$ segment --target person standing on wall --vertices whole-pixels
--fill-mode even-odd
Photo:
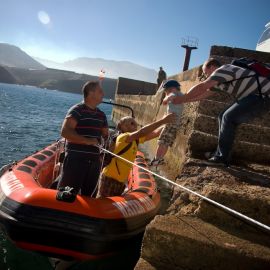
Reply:
[[[157,88],[158,90],[163,81],[167,79],[167,75],[165,71],[164,71],[162,67],[160,67],[160,69],[158,73],[157,84]]]
[[[70,108],[63,122],[62,127],[61,134],[67,141],[65,151],[65,156],[63,164],[63,173],[58,185],[58,199],[63,200],[74,200],[79,191],[82,195],[91,196],[95,196],[95,191],[100,172],[100,155],[99,148],[96,146],[100,143],[101,137],[108,138],[108,125],[105,113],[98,108],[97,107],[102,101],[104,93],[98,81],[87,81],[82,88],[84,99],[81,103],[77,104]]]

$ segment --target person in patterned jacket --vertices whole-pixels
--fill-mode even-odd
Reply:
[[[270,80],[265,77],[258,76],[257,79],[254,71],[230,64],[221,65],[217,59],[211,58],[203,64],[202,70],[206,79],[191,88],[185,95],[176,97],[168,97],[166,98],[176,104],[187,103],[204,99],[214,94],[216,90],[224,91],[231,95],[235,98],[235,101],[222,112],[220,114],[218,118],[219,122],[219,126],[218,145],[215,152],[210,155],[205,163],[225,166],[229,166],[230,160],[230,156],[235,136],[235,132],[238,125],[264,113],[270,110]]]

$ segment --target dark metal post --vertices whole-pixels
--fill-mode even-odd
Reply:
[[[182,39],[182,43],[181,47],[185,48],[186,50],[185,58],[184,62],[183,71],[184,71],[188,70],[190,61],[191,53],[191,52],[193,49],[197,49],[198,43],[198,39],[194,38],[191,38],[189,37],[185,39]]]

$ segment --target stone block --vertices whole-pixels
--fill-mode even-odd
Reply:
[[[211,100],[203,100],[198,104],[198,108],[197,113],[206,115],[210,116],[215,117],[217,118],[220,113],[229,105],[223,102],[219,102]],[[270,127],[270,111],[259,117],[257,117],[249,121],[248,123],[258,126]]]
[[[135,267],[134,270],[157,270],[157,268],[153,266],[148,262],[142,258],[140,258]]]
[[[241,141],[254,143],[268,145],[270,146],[270,127],[257,126],[250,124],[240,124],[237,129],[236,134],[235,140],[237,141]],[[194,122],[193,128],[198,131],[206,133],[217,136],[218,134],[218,121],[216,118],[204,115],[198,114]]]
[[[247,57],[253,59],[257,59],[258,61],[267,62],[267,63],[270,62],[270,53],[266,52],[262,52],[258,51],[245,49],[239,48],[235,48],[224,46],[219,46],[213,45],[215,46],[211,46],[210,55],[212,57],[218,56],[225,57],[234,58],[238,58]]]
[[[212,200],[219,202],[219,203],[239,212],[267,226],[270,226],[270,203],[269,188],[259,187],[260,186],[242,185],[236,186],[233,190],[231,186],[207,184],[207,185],[203,187],[201,194]],[[196,211],[196,216],[207,222],[222,225],[226,224],[226,227],[237,228],[242,229],[243,225],[246,226],[242,219],[236,216],[229,214],[225,211],[221,210],[214,206],[202,200],[200,201],[198,209]],[[237,169],[232,168],[227,171],[228,178],[232,179],[232,174],[230,174],[234,169],[237,174]],[[260,229],[260,227],[252,223],[250,230],[256,228]],[[270,234],[269,236],[269,246],[270,244]],[[244,179],[244,174],[242,174],[242,175]]]
[[[269,164],[270,158],[270,146],[258,144],[239,141],[235,141],[232,151],[232,160],[248,160],[264,164]],[[188,141],[189,153],[191,157],[202,157],[204,152],[212,151],[216,149],[217,143],[217,137],[209,134],[197,131],[194,131],[190,136]]]
[[[213,269],[225,270],[232,269],[259,270],[269,269],[270,261],[270,248],[260,244],[253,243],[240,237],[236,233],[233,235],[225,231],[194,217],[188,217],[184,216],[178,217],[170,215],[158,216],[148,225],[144,236],[142,253],[141,257],[157,269],[172,270],[170,269],[209,270]],[[257,234],[257,238],[262,238],[266,236]]]
[[[123,94],[142,95],[152,95],[156,93],[157,89],[157,84],[152,83],[148,82],[142,81],[126,78],[119,77],[118,80],[117,84],[117,88],[116,93],[119,94]]]

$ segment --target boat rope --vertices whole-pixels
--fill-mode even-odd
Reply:
[[[192,190],[184,186],[174,182],[173,181],[150,170],[132,162],[120,156],[113,153],[108,150],[103,148],[102,146],[98,146],[99,148],[108,153],[128,163],[146,171],[147,172],[169,183],[186,191],[197,196],[211,204],[231,214],[236,217],[241,218],[239,219],[243,220],[252,225],[255,225],[267,232],[270,233],[270,227],[266,225],[237,211],[224,205],[204,196],[199,193]]]
[[[100,184],[101,178],[101,173],[104,166],[105,158],[105,154],[103,154],[102,157],[100,167],[100,174],[97,182],[95,187],[90,196],[90,197],[94,197],[95,193],[96,193],[98,188]],[[110,136],[109,135],[107,139],[104,139],[103,144],[99,145],[98,147],[100,150],[105,149],[106,149],[106,145],[108,147],[112,142],[112,137]],[[102,146],[102,145],[105,147],[104,149]],[[111,153],[110,150],[109,153]]]

